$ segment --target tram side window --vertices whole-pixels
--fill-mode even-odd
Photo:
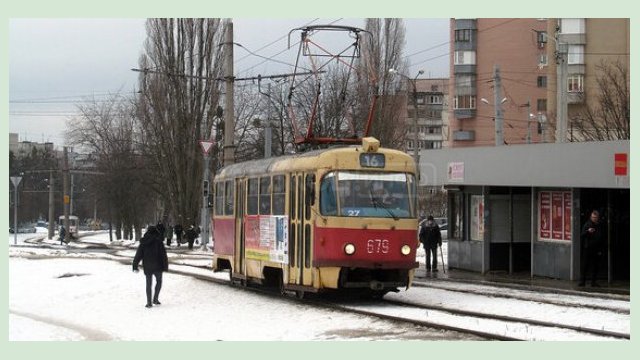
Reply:
[[[248,179],[248,188],[247,211],[247,215],[258,215],[258,178]]]
[[[337,215],[337,207],[335,185],[335,173],[332,172],[324,176],[321,183],[320,190],[320,204],[321,214],[326,215]]]
[[[223,215],[224,203],[224,182],[217,182],[215,185],[215,215]]]
[[[225,201],[224,203],[225,215],[233,215],[234,209],[234,185],[233,181],[230,180],[225,182]]]
[[[285,176],[283,175],[273,176],[273,215],[285,215],[285,203],[286,199],[285,192]]]
[[[271,214],[271,181],[270,177],[261,177],[260,180],[260,215],[267,215]]]

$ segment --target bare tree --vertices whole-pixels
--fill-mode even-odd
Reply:
[[[573,126],[579,140],[586,141],[624,140],[630,139],[630,88],[629,67],[618,61],[611,63],[602,61],[597,67],[599,73],[596,80],[597,84],[597,101],[592,104],[587,104],[583,111],[572,119]]]
[[[131,101],[116,94],[105,101],[93,99],[78,105],[79,115],[69,120],[67,134],[72,144],[87,150],[95,156],[96,171],[101,175],[92,176],[92,187],[96,197],[108,207],[109,221],[116,224],[118,230],[117,237],[121,238],[120,228],[125,231],[125,238],[133,239],[133,229],[136,229],[136,238],[140,238],[140,230],[143,224],[150,220],[149,215],[154,204],[154,193],[151,185],[154,178],[146,160],[142,155],[138,146],[137,123],[134,106]]]
[[[375,110],[375,116],[370,135],[377,137],[383,146],[395,148],[403,148],[406,135],[406,124],[400,122],[400,114],[406,98],[397,95],[398,84],[404,83],[405,79],[397,76],[393,78],[390,69],[403,73],[406,65],[402,60],[405,38],[405,29],[402,19],[388,19],[370,18],[365,21],[365,29],[372,35],[369,37],[365,36],[359,68],[359,78],[356,91],[359,99],[367,99],[357,105],[358,120],[364,122],[367,117],[370,103],[375,95],[379,96]]]
[[[217,115],[222,65],[222,46],[223,27],[221,19],[148,19],[147,24],[147,38],[144,55],[140,59],[140,67],[149,71],[142,73],[140,80],[141,95],[138,99],[138,112],[141,125],[141,135],[145,151],[153,160],[157,168],[167,215],[173,217],[173,221],[187,225],[197,221],[201,202],[202,156],[197,140],[209,138]]]

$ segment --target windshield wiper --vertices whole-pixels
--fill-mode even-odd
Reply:
[[[374,196],[372,192],[370,190],[371,200],[371,201],[375,208],[377,209],[378,206],[386,210],[389,215],[395,220],[399,220],[399,217],[394,214],[391,210],[384,202],[379,200],[378,198]]]

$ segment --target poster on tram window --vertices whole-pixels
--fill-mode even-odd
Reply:
[[[563,192],[552,192],[552,239],[557,240],[562,240],[564,236],[563,220],[564,215]]]
[[[546,192],[539,192],[539,209],[540,213],[539,220],[539,239],[551,239],[551,192]]]
[[[564,240],[571,241],[572,225],[572,195],[570,191],[563,192],[564,200]]]
[[[247,259],[252,259],[266,261],[270,261],[287,264],[288,262],[288,243],[289,239],[288,228],[288,216],[280,216],[262,215],[260,216],[249,216],[245,217],[245,251]]]

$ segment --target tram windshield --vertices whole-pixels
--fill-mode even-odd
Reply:
[[[415,211],[412,206],[411,198],[415,195],[415,179],[413,175],[402,173],[379,173],[348,171],[337,171],[326,174],[321,182],[320,197],[320,206],[322,215],[335,216],[364,217],[390,217],[395,219],[415,217]]]

